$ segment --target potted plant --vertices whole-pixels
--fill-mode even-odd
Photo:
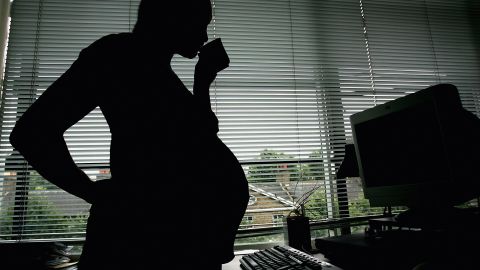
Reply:
[[[313,188],[301,196],[296,202],[294,200],[294,209],[287,215],[286,220],[286,224],[287,232],[286,236],[288,245],[299,250],[306,251],[312,251],[311,239],[310,226],[309,222],[310,222],[308,215],[307,217],[305,211],[305,205],[309,202],[309,198],[319,186]]]

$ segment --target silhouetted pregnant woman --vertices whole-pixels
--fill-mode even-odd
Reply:
[[[235,156],[218,137],[218,121],[211,109],[209,88],[218,71],[216,53],[200,55],[195,70],[193,95],[184,85],[172,69],[170,63],[174,53],[190,59],[194,58],[207,40],[207,27],[212,17],[210,0],[181,0],[171,1],[143,0],[140,5],[137,23],[131,33],[112,34],[101,38],[83,50],[72,66],[43,93],[18,120],[10,137],[11,143],[43,177],[68,192],[92,204],[88,221],[86,238],[79,264],[79,270],[103,269],[218,269],[233,258],[233,242],[248,201],[248,186],[243,170]],[[100,108],[109,126],[111,134],[110,163],[111,179],[94,182],[74,163],[63,137],[64,132],[97,107]]]

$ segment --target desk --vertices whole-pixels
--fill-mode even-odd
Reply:
[[[386,227],[392,227],[368,237],[363,233],[316,239],[314,246],[327,257],[331,263],[348,270],[352,269],[389,270],[411,270],[416,266],[422,263],[427,262],[433,266],[427,269],[480,270],[479,252],[477,247],[480,242],[480,212],[476,209],[466,209],[456,212],[449,216],[438,216],[438,219],[427,219],[417,224],[422,224],[422,227],[406,226],[397,222],[387,219]]]
[[[9,243],[7,244],[0,244],[0,269],[2,270],[6,269],[27,270],[47,270],[44,266],[44,261],[40,259],[41,255],[45,255],[46,250],[51,251],[52,243]],[[232,261],[226,264],[222,265],[222,270],[241,270],[240,263],[239,261],[243,255],[253,253],[260,249],[264,249],[274,246],[267,243],[267,245],[258,246],[259,249],[247,249],[235,251],[235,255],[236,255]],[[323,261],[328,261],[322,253],[318,253],[313,255],[316,258]],[[331,268],[335,270],[339,268]]]
[[[412,270],[416,266],[424,262],[436,265],[426,269],[431,269],[442,270],[446,269],[459,270],[476,270],[480,269],[480,261],[478,258],[479,253],[476,247],[480,242],[480,234],[462,234],[462,232],[458,232],[454,234],[424,234],[421,232],[401,232],[384,238],[374,239],[366,238],[363,233],[319,239],[316,240],[315,246],[334,264],[346,270],[355,269],[384,270]]]

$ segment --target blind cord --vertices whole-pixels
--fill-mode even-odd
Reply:
[[[29,177],[31,173],[30,168],[26,160],[22,158],[22,169],[23,173],[17,175],[17,180],[20,187],[16,187],[16,192],[19,192],[20,198],[15,198],[15,200],[20,200],[19,204],[20,208],[15,210],[15,215],[17,215],[19,224],[14,224],[15,230],[16,232],[18,229],[18,234],[14,236],[18,239],[18,241],[22,240],[25,228],[26,215],[28,210],[28,205],[27,203],[28,199],[29,181]],[[39,63],[39,51],[40,35],[44,0],[40,0],[39,2],[35,33],[35,40],[33,52],[33,60],[32,67],[30,84],[29,95],[27,99],[29,106],[37,99],[35,98],[37,90],[37,71]],[[21,178],[19,182],[18,176],[21,175],[22,180]],[[21,102],[21,98],[19,98],[19,103]]]
[[[213,33],[213,37],[215,38],[217,37],[216,32],[216,16],[215,12],[216,8],[216,4],[214,0],[212,0],[212,7]],[[214,108],[215,114],[216,116],[218,112],[218,108],[217,103],[218,105],[217,98],[217,81],[216,77],[213,83],[214,83]],[[218,119],[218,116],[217,117]]]
[[[370,80],[372,90],[374,106],[378,105],[377,104],[377,96],[376,92],[375,79],[370,51],[369,41],[367,27],[366,19],[364,11],[364,8],[362,0],[359,0],[361,16],[362,18],[362,23],[365,46],[366,51],[369,70]]]
[[[430,23],[429,13],[428,6],[426,2],[426,0],[423,1],[424,7],[425,17],[427,22],[428,34],[429,39],[430,41],[433,54],[434,57],[435,71],[438,82],[439,83],[441,83],[441,81],[437,57],[435,46],[432,34],[432,31]]]
[[[290,42],[292,58],[292,66],[294,91],[295,103],[294,110],[295,108],[295,120],[297,135],[297,151],[299,156],[301,156],[300,135],[299,119],[298,110],[298,105],[297,84],[295,54],[294,38],[293,31],[293,20],[292,11],[291,0],[288,1],[289,12],[289,16],[290,36],[291,42]],[[303,179],[303,174],[302,165],[299,158],[297,162],[297,166],[299,166],[299,174],[293,191],[294,197],[298,186],[299,180]],[[300,203],[302,208],[304,207],[303,203],[306,203],[300,199],[297,203]],[[302,209],[302,215],[305,213]]]

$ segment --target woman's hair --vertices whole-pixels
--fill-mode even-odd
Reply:
[[[182,22],[180,20],[188,20],[189,18],[203,16],[211,16],[211,5],[210,0],[141,0],[138,10],[137,21],[133,31],[136,32],[148,32],[156,30],[160,27],[174,23]]]

